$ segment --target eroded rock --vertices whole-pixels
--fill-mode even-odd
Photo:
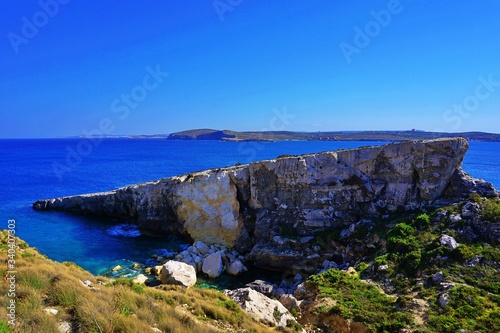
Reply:
[[[271,299],[268,297],[250,288],[241,288],[230,291],[226,291],[226,294],[256,320],[265,322],[273,326],[286,327],[288,321],[296,322],[294,317],[289,312],[279,301]]]

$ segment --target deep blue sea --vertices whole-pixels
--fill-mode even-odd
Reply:
[[[53,212],[39,212],[32,210],[31,204],[38,199],[48,198],[109,190],[132,184],[195,171],[272,158],[285,154],[298,154],[382,144],[384,142],[326,142],[296,141],[263,143],[257,142],[240,143],[208,141],[169,141],[162,139],[106,139],[89,144],[85,139],[44,139],[0,140],[0,229],[7,229],[7,219],[16,219],[16,234],[51,258],[58,261],[72,261],[95,274],[103,274],[116,265],[121,264],[128,267],[133,262],[145,263],[152,253],[160,249],[175,250],[180,241],[171,237],[158,237],[141,233],[132,226],[122,222]],[[464,169],[473,176],[486,179],[500,189],[500,143],[471,142],[469,151],[464,162]]]

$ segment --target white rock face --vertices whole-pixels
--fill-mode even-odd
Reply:
[[[172,194],[175,202],[177,202],[177,218],[181,221],[186,231],[193,239],[202,241],[211,244],[221,244],[227,246],[233,246],[240,235],[242,231],[243,224],[239,216],[239,211],[240,205],[237,199],[237,188],[226,171],[216,172],[209,171],[196,174],[193,178],[186,179],[178,185]]]
[[[440,238],[440,244],[446,246],[447,246],[452,249],[454,249],[459,246],[459,245],[453,237],[446,235],[442,235]]]
[[[206,274],[211,278],[219,277],[223,270],[223,261],[222,256],[220,252],[216,252],[206,257],[203,261],[202,272]]]
[[[263,321],[273,326],[283,327],[287,327],[287,321],[291,320],[295,322],[295,319],[283,305],[279,301],[270,299],[270,298],[250,288],[241,288],[230,291],[226,291],[226,294],[234,301],[238,304],[257,321]]]
[[[162,284],[171,284],[180,285],[188,288],[194,285],[197,280],[196,276],[196,272],[193,266],[180,262],[171,260],[166,263],[163,266],[160,278]]]

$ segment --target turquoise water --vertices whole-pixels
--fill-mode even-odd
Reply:
[[[95,274],[102,274],[118,264],[128,268],[134,261],[145,264],[151,254],[161,249],[176,250],[182,241],[174,237],[143,234],[132,226],[124,222],[85,216],[72,215],[55,212],[39,212],[32,210],[31,204],[38,199],[110,190],[118,187],[194,171],[277,157],[283,154],[298,154],[382,144],[382,142],[309,142],[303,141],[260,143],[254,142],[239,143],[208,141],[170,141],[159,139],[106,139],[85,152],[80,161],[74,159],[67,163],[68,151],[86,148],[84,139],[53,139],[31,140],[0,140],[0,194],[1,228],[7,228],[7,219],[15,219],[17,234],[52,259],[60,261],[73,261]],[[487,179],[500,189],[500,158],[498,154],[500,143],[473,142],[464,163],[464,169],[473,176]],[[66,167],[65,172],[54,170],[54,164]]]

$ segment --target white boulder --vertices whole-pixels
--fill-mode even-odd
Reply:
[[[447,246],[451,249],[454,249],[459,246],[459,245],[453,237],[446,235],[442,235],[440,238],[440,244],[446,246]]]
[[[133,280],[132,279],[133,283],[141,284],[145,284],[145,282],[146,282],[148,278],[143,274],[141,274],[137,275]]]
[[[171,284],[180,285],[188,288],[194,285],[197,281],[195,268],[192,266],[181,262],[170,260],[164,264],[162,270],[160,278],[162,284]]]
[[[225,292],[234,301],[238,304],[251,316],[256,320],[265,322],[273,326],[282,327],[286,327],[289,320],[295,322],[297,321],[282,304],[278,301],[270,298],[250,288],[242,288]]]
[[[202,268],[202,272],[206,274],[211,278],[219,277],[223,270],[223,260],[222,256],[220,252],[216,252],[212,254],[211,254],[204,259],[203,262]]]
[[[235,259],[234,261],[229,264],[226,270],[227,273],[231,275],[236,276],[242,273],[247,271],[247,267],[243,265],[243,264],[239,259]]]

